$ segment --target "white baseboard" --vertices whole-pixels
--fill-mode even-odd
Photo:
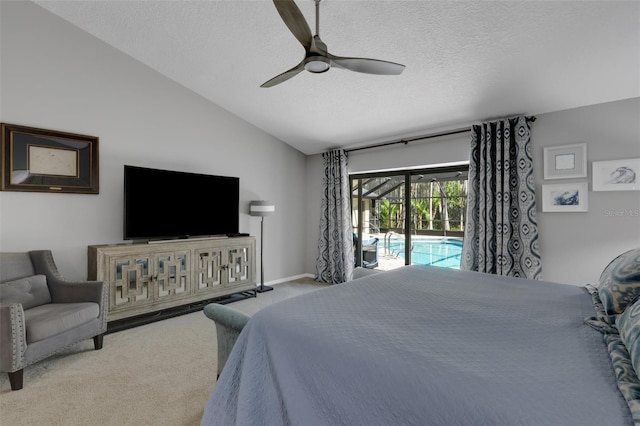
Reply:
[[[270,281],[269,282],[265,282],[265,285],[271,286],[277,284],[291,281],[303,278],[315,278],[314,274],[307,273],[305,274],[304,274],[288,277]]]

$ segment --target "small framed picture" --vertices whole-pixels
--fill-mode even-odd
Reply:
[[[575,182],[577,183],[557,184],[548,184],[542,185],[542,212],[588,212],[588,182]]]
[[[578,143],[569,145],[546,147],[544,149],[544,156],[543,160],[544,166],[544,180],[553,179],[578,178],[587,177],[587,147],[586,143]]]
[[[0,127],[2,160],[0,164],[1,191],[50,192],[99,194],[98,137],[62,132],[2,123]]]
[[[592,187],[593,191],[636,191],[640,190],[640,158],[606,161],[594,161],[592,164]]]

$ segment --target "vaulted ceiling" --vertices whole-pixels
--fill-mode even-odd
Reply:
[[[276,87],[260,88],[260,84],[300,63],[305,50],[288,29],[270,0],[248,1],[35,1],[41,6],[304,153],[313,154],[337,147],[353,147],[451,129],[490,119],[521,114],[538,114],[640,96],[640,1],[405,1],[323,0],[320,4],[320,35],[333,55],[380,59],[407,65],[403,73],[395,76],[370,75],[334,68],[323,74],[301,73]],[[315,5],[313,0],[295,1],[315,34]]]

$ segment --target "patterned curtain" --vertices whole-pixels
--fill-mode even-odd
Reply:
[[[472,131],[468,186],[467,222],[465,228],[461,268],[506,276],[541,279],[541,258],[539,253],[535,193],[531,148],[530,119],[522,116],[473,126]]]
[[[351,221],[349,180],[347,166],[347,154],[342,150],[335,150],[323,154],[324,173],[323,178],[323,193],[321,207],[319,253],[316,266],[317,270],[317,281],[332,283],[342,283],[351,279],[354,266],[353,243],[353,238]]]

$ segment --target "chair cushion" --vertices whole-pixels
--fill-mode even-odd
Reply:
[[[98,317],[100,309],[97,303],[87,302],[82,303],[51,303],[39,306],[25,311],[26,334],[27,344],[42,340],[56,335],[84,324]]]
[[[47,284],[45,275],[36,275],[12,281],[4,282],[0,284],[0,303],[18,303],[22,304],[24,311],[40,305],[51,303],[52,299]]]
[[[602,302],[608,315],[620,314],[640,296],[640,248],[636,248],[623,253],[611,261],[603,271],[600,277],[598,289]]]

